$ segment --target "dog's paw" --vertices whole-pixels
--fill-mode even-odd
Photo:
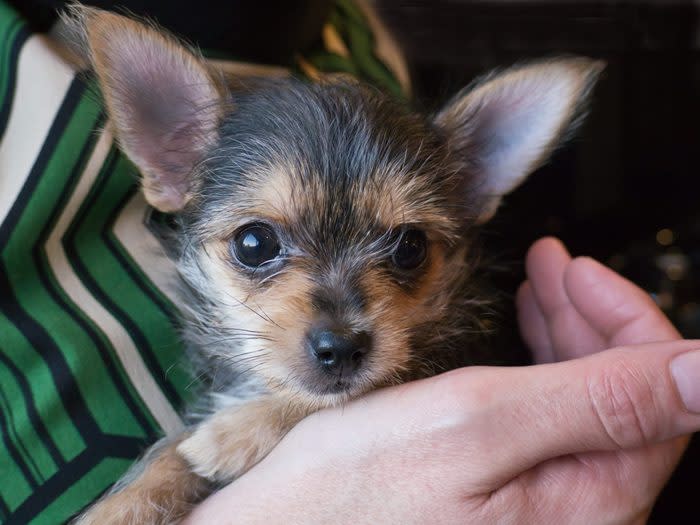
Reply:
[[[243,474],[266,456],[288,431],[293,426],[309,412],[305,407],[294,407],[285,399],[266,396],[249,402],[240,406],[227,408],[215,413],[201,423],[191,435],[179,444],[177,450],[178,454],[188,462],[192,471],[200,477],[216,482],[229,482]]]
[[[188,438],[179,445],[177,451],[190,465],[192,471],[201,477],[217,482],[228,482],[241,475],[261,459],[267,453],[255,439],[255,433],[240,429],[225,429],[222,425],[215,422],[205,422]]]
[[[230,407],[214,414],[199,425],[192,435],[179,444],[177,451],[189,464],[193,472],[202,477],[215,482],[228,482],[241,475],[262,459],[271,450],[298,419],[288,411],[280,410],[286,406],[276,399],[265,397],[237,407]]]

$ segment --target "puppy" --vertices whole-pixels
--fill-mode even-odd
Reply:
[[[95,71],[119,146],[141,171],[144,196],[155,209],[175,214],[178,221],[176,259],[183,284],[184,336],[193,353],[193,360],[210,378],[210,389],[198,407],[200,417],[182,435],[160,441],[107,496],[78,519],[79,524],[175,523],[208,493],[241,475],[263,458],[298,421],[319,408],[341,404],[370,390],[470,364],[494,362],[487,349],[474,343],[483,315],[483,301],[474,283],[474,237],[480,226],[494,214],[502,197],[539,166],[578,121],[602,64],[583,58],[557,59],[528,64],[486,76],[462,92],[433,117],[415,114],[402,104],[359,82],[333,77],[312,84],[292,78],[241,82],[213,69],[201,57],[159,29],[108,12],[76,7],[67,18]]]

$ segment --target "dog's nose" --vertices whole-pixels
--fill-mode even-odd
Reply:
[[[309,338],[311,355],[327,370],[335,374],[340,373],[344,374],[354,372],[360,365],[364,357],[370,348],[371,338],[367,332],[341,332],[325,329],[312,332]]]

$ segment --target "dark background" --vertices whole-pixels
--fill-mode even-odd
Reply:
[[[524,276],[522,264],[527,247],[542,235],[557,235],[574,253],[591,255],[616,269],[650,292],[686,337],[700,338],[700,176],[696,160],[700,145],[700,0],[589,1],[543,0],[427,0],[419,1],[377,0],[379,12],[400,41],[411,68],[418,108],[433,110],[478,75],[490,69],[523,60],[566,53],[605,59],[609,65],[596,91],[589,118],[576,139],[556,153],[551,163],[538,171],[510,197],[487,228],[486,251],[504,264],[494,278],[504,294],[511,297]],[[314,42],[332,2],[324,0],[292,0],[284,2],[225,0],[200,0],[195,3],[164,0],[86,1],[102,7],[121,5],[138,14],[147,15],[202,47],[253,61],[286,64],[297,51]],[[651,523],[697,523],[695,493],[700,485],[700,441],[696,438],[654,510]],[[55,8],[65,2],[54,0],[12,0],[38,29],[47,29],[55,18]],[[508,344],[525,351],[517,335],[512,307],[507,300],[502,323]]]
[[[411,66],[418,104],[432,110],[482,72],[522,60],[565,53],[602,58],[609,64],[596,91],[587,122],[576,139],[559,151],[549,163],[512,194],[489,226],[486,237],[487,252],[506,265],[496,278],[500,288],[511,297],[524,277],[522,261],[531,242],[544,235],[556,235],[564,241],[574,254],[589,254],[611,266],[650,292],[686,337],[700,338],[700,171],[697,164],[700,141],[700,1],[584,1],[470,0],[379,1],[382,16],[397,36]],[[696,438],[656,506],[650,523],[697,523],[697,493],[700,488],[700,439]],[[503,315],[504,332],[510,335],[510,344],[519,345],[513,307]]]

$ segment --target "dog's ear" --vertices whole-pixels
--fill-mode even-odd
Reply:
[[[158,29],[106,11],[74,5],[64,17],[72,38],[82,44],[95,71],[121,148],[142,172],[145,197],[157,209],[170,212],[182,209],[190,198],[193,188],[192,171],[216,137],[223,106],[220,88],[201,57]]]
[[[587,97],[604,66],[602,62],[581,58],[570,58],[525,65],[490,75],[459,94],[435,116],[435,123],[446,135],[451,148],[460,160],[466,181],[469,204],[473,208],[478,222],[485,222],[494,214],[503,196],[517,186],[533,171],[546,161],[551,152],[580,119]]]

